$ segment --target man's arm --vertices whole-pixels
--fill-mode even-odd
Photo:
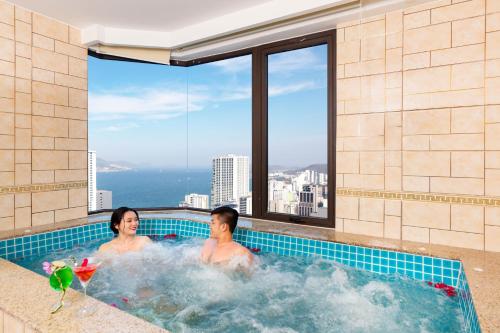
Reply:
[[[245,247],[240,244],[238,245],[240,245],[236,253],[239,256],[245,257],[247,260],[248,266],[250,267],[253,263],[254,259],[254,255]]]
[[[254,259],[254,255],[246,248],[244,248],[246,257],[247,257],[249,266],[251,266],[253,263]]]

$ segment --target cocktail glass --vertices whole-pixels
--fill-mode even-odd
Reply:
[[[82,287],[84,291],[84,302],[87,297],[87,288],[90,281],[101,263],[98,259],[94,257],[89,258],[85,258],[80,264],[76,263],[74,267],[73,271],[78,278]],[[95,309],[87,305],[84,305],[79,311],[79,315],[87,315],[91,314]]]

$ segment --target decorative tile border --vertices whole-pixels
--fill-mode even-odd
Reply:
[[[75,182],[71,182],[48,184],[36,184],[28,185],[10,186],[0,187],[0,194],[28,193],[33,192],[39,192],[68,189],[83,188],[87,187],[88,183],[87,181],[79,181]]]
[[[461,309],[466,325],[467,333],[480,333],[481,331],[461,261],[386,250],[304,238],[237,228],[233,238],[245,246],[252,248],[259,248],[263,252],[271,252],[285,256],[319,256],[349,266],[381,274],[398,274],[422,281],[443,282],[458,288],[458,295]],[[65,249],[94,240],[112,238],[113,234],[109,228],[109,222],[98,222],[92,224],[27,236],[18,237],[0,241],[0,258],[11,260],[22,257],[41,254],[56,250]],[[209,228],[207,223],[197,222],[186,219],[147,219],[142,219],[137,233],[144,235],[161,236],[174,233],[181,237],[198,237],[207,238],[209,234]]]
[[[345,188],[336,188],[336,194],[340,196],[346,196],[359,197],[374,198],[398,200],[432,202],[456,204],[476,205],[483,206],[491,206],[500,207],[500,198],[496,197],[472,196],[452,195],[442,194],[424,193],[402,192],[379,191],[375,190],[368,190]]]

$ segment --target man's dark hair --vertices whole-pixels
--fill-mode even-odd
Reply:
[[[239,213],[234,209],[230,207],[226,206],[221,206],[211,211],[211,215],[218,215],[221,222],[222,223],[228,224],[231,234],[234,233],[235,228],[236,228],[239,215]]]
[[[139,219],[139,215],[137,211],[133,209],[126,207],[121,207],[114,210],[111,217],[110,228],[113,232],[114,234],[118,234],[118,230],[117,227],[120,223],[124,216],[127,212],[131,211],[135,213],[138,219]]]

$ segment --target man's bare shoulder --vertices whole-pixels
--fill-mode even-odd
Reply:
[[[213,238],[209,238],[205,240],[204,245],[204,246],[215,245],[217,244],[217,240]]]
[[[247,248],[240,244],[236,242],[233,242],[234,246],[234,250],[239,254],[246,255],[252,255],[252,254]]]
[[[246,260],[243,265],[244,266],[248,268],[249,267],[253,264],[254,260],[254,256],[249,249],[248,249],[240,244],[235,242],[236,243],[235,247],[232,252],[232,257],[235,258],[235,257],[244,258]]]

